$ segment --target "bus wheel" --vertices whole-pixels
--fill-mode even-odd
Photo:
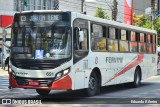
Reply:
[[[48,95],[50,91],[51,90],[46,90],[36,89],[36,92],[40,95]]]
[[[137,67],[134,75],[134,80],[132,84],[132,86],[136,88],[140,86],[141,82],[141,78],[140,71]]]
[[[98,89],[98,84],[97,77],[95,73],[96,72],[92,72],[89,79],[88,88],[86,89],[87,93],[88,96],[92,96],[95,95]]]

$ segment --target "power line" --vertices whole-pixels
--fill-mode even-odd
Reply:
[[[125,13],[121,12],[117,12],[123,14],[130,16],[132,16],[132,15]],[[106,9],[102,8],[105,10],[112,11],[110,9]],[[92,6],[89,7],[96,8],[98,7]]]
[[[136,8],[131,7],[133,8],[131,9],[137,10],[143,12],[144,12],[146,11]],[[123,5],[124,4],[119,4],[118,2],[118,6],[124,7],[128,7]],[[103,1],[99,1],[102,3],[107,3],[107,4],[111,2]]]
[[[118,16],[116,17],[120,18],[118,19],[123,21],[124,20],[123,17],[122,15],[123,15],[126,14],[124,15],[132,16],[132,15],[121,12],[118,12]],[[87,8],[85,9],[90,10],[92,10],[96,8],[98,8],[98,6],[96,7],[97,6],[92,6],[88,4],[90,3],[86,3],[85,5]],[[80,6],[82,4],[77,4],[74,2],[70,2],[73,3],[69,5],[72,7],[75,7],[79,9],[81,8],[76,6]],[[69,2],[65,0],[61,0],[65,3],[62,5],[68,6],[69,3],[67,3]],[[105,10],[112,12],[111,9],[102,8]],[[127,18],[125,19],[131,19],[129,18],[125,17]],[[108,6],[110,5],[108,4],[107,4]],[[122,14],[121,16],[120,14],[121,14]]]
[[[67,0],[60,0],[63,1],[67,6],[69,5],[67,5],[68,3],[72,3],[72,4],[69,4],[70,6],[73,6],[77,8],[79,8],[79,7],[77,7],[77,6],[80,6],[81,4],[77,4],[75,2],[68,2]],[[98,6],[97,7],[95,6],[88,5],[88,3],[87,4],[85,4],[87,6],[87,8],[94,8],[95,9],[95,8],[98,8]],[[125,14],[125,15],[132,16],[133,15],[127,14],[127,13],[120,12],[118,11],[118,13],[120,13],[120,14]],[[107,10],[107,11],[113,11],[109,9],[103,8],[104,10]],[[104,3],[106,3],[104,2]],[[109,3],[109,2],[108,2]],[[76,6],[75,6],[76,5]]]

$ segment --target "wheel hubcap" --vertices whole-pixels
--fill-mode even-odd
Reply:
[[[136,83],[138,85],[140,81],[140,78],[137,72]]]
[[[96,83],[95,78],[91,77],[90,76],[89,84],[89,88],[93,90],[94,88],[95,90]]]

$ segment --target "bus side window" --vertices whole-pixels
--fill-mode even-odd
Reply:
[[[113,27],[109,27],[109,38],[107,40],[107,47],[108,51],[113,52],[118,52],[118,29]]]
[[[147,49],[146,48],[146,38],[144,37],[146,37],[144,33],[140,33],[139,38],[139,52],[145,53]]]
[[[151,39],[152,35],[148,34],[146,35],[147,41],[147,52],[149,53],[153,53],[153,48],[152,50],[153,47],[151,43],[153,41]]]
[[[75,42],[74,40],[74,49],[77,50],[87,50],[88,49],[88,45],[86,44],[88,44],[87,39],[88,30],[86,29],[80,29],[80,31],[79,30],[78,28],[75,28],[75,32],[74,36],[75,34],[74,38]],[[79,32],[81,31],[83,31],[83,37],[84,35],[83,40],[80,41],[80,37]]]
[[[79,61],[87,55],[88,55],[88,46],[89,48],[88,43],[88,21],[80,19],[76,19],[74,22],[74,31],[73,42],[74,50],[73,63],[75,63]]]
[[[79,39],[78,41],[79,33],[78,35],[79,30],[76,26],[74,29],[74,49],[77,50],[79,49],[78,44],[79,46]]]
[[[130,48],[130,52],[138,52],[138,48],[137,39],[138,33],[137,33],[133,31],[131,31],[130,34],[130,40],[129,44]]]
[[[152,36],[152,43],[153,53],[156,53],[156,41],[157,43],[156,39],[156,35],[154,33]]]
[[[106,32],[105,34],[106,30],[106,27],[102,25],[96,24],[92,24],[91,26],[92,30],[91,35],[91,49],[95,51],[106,51]]]
[[[120,30],[121,35],[120,33],[119,47],[119,51],[122,52],[128,52],[129,51],[129,47],[128,43],[129,45],[128,38],[128,31],[123,29]]]
[[[79,45],[79,49],[83,50],[87,50],[88,49],[87,42],[88,44],[87,40],[87,36],[88,30],[86,29],[82,29],[82,30],[84,34],[83,42],[82,40]]]

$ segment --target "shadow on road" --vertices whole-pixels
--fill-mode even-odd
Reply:
[[[77,90],[71,91],[72,90],[66,91],[61,91],[55,92],[54,90],[50,92],[50,94],[46,96],[44,96],[38,95],[33,97],[36,98],[88,98],[85,92],[85,89],[81,90]],[[131,84],[121,84],[117,85],[113,85],[107,86],[101,88],[101,93],[96,96],[99,96],[103,94],[108,94],[122,91],[129,90],[138,89],[138,88],[134,88],[129,85]],[[143,82],[139,88],[143,88],[146,87],[151,86],[156,84],[160,84],[160,83],[155,83],[145,82],[144,84]]]
[[[101,88],[101,92],[100,94],[95,96],[95,97],[87,97],[84,90],[67,91],[60,91],[56,92],[52,91],[51,92],[49,95],[45,96],[41,96],[39,95],[30,97],[27,99],[39,99],[43,101],[43,102],[47,104],[51,103],[51,104],[55,103],[70,104],[78,104],[76,103],[81,104],[129,104],[132,98],[128,97],[124,98],[113,98],[105,97],[99,98],[99,97],[97,98],[96,96],[100,96],[104,94],[105,94],[106,97],[107,95],[108,94],[118,92],[124,91],[128,90],[126,91],[131,91],[131,93],[134,88],[133,88],[129,87],[131,86],[127,84],[119,84],[121,85],[116,85],[108,86]],[[139,88],[142,88],[150,86],[157,84],[160,84],[160,83],[156,83],[152,84],[154,83],[144,82],[146,83],[142,83],[142,84]],[[135,89],[139,89],[137,88],[135,88]]]

